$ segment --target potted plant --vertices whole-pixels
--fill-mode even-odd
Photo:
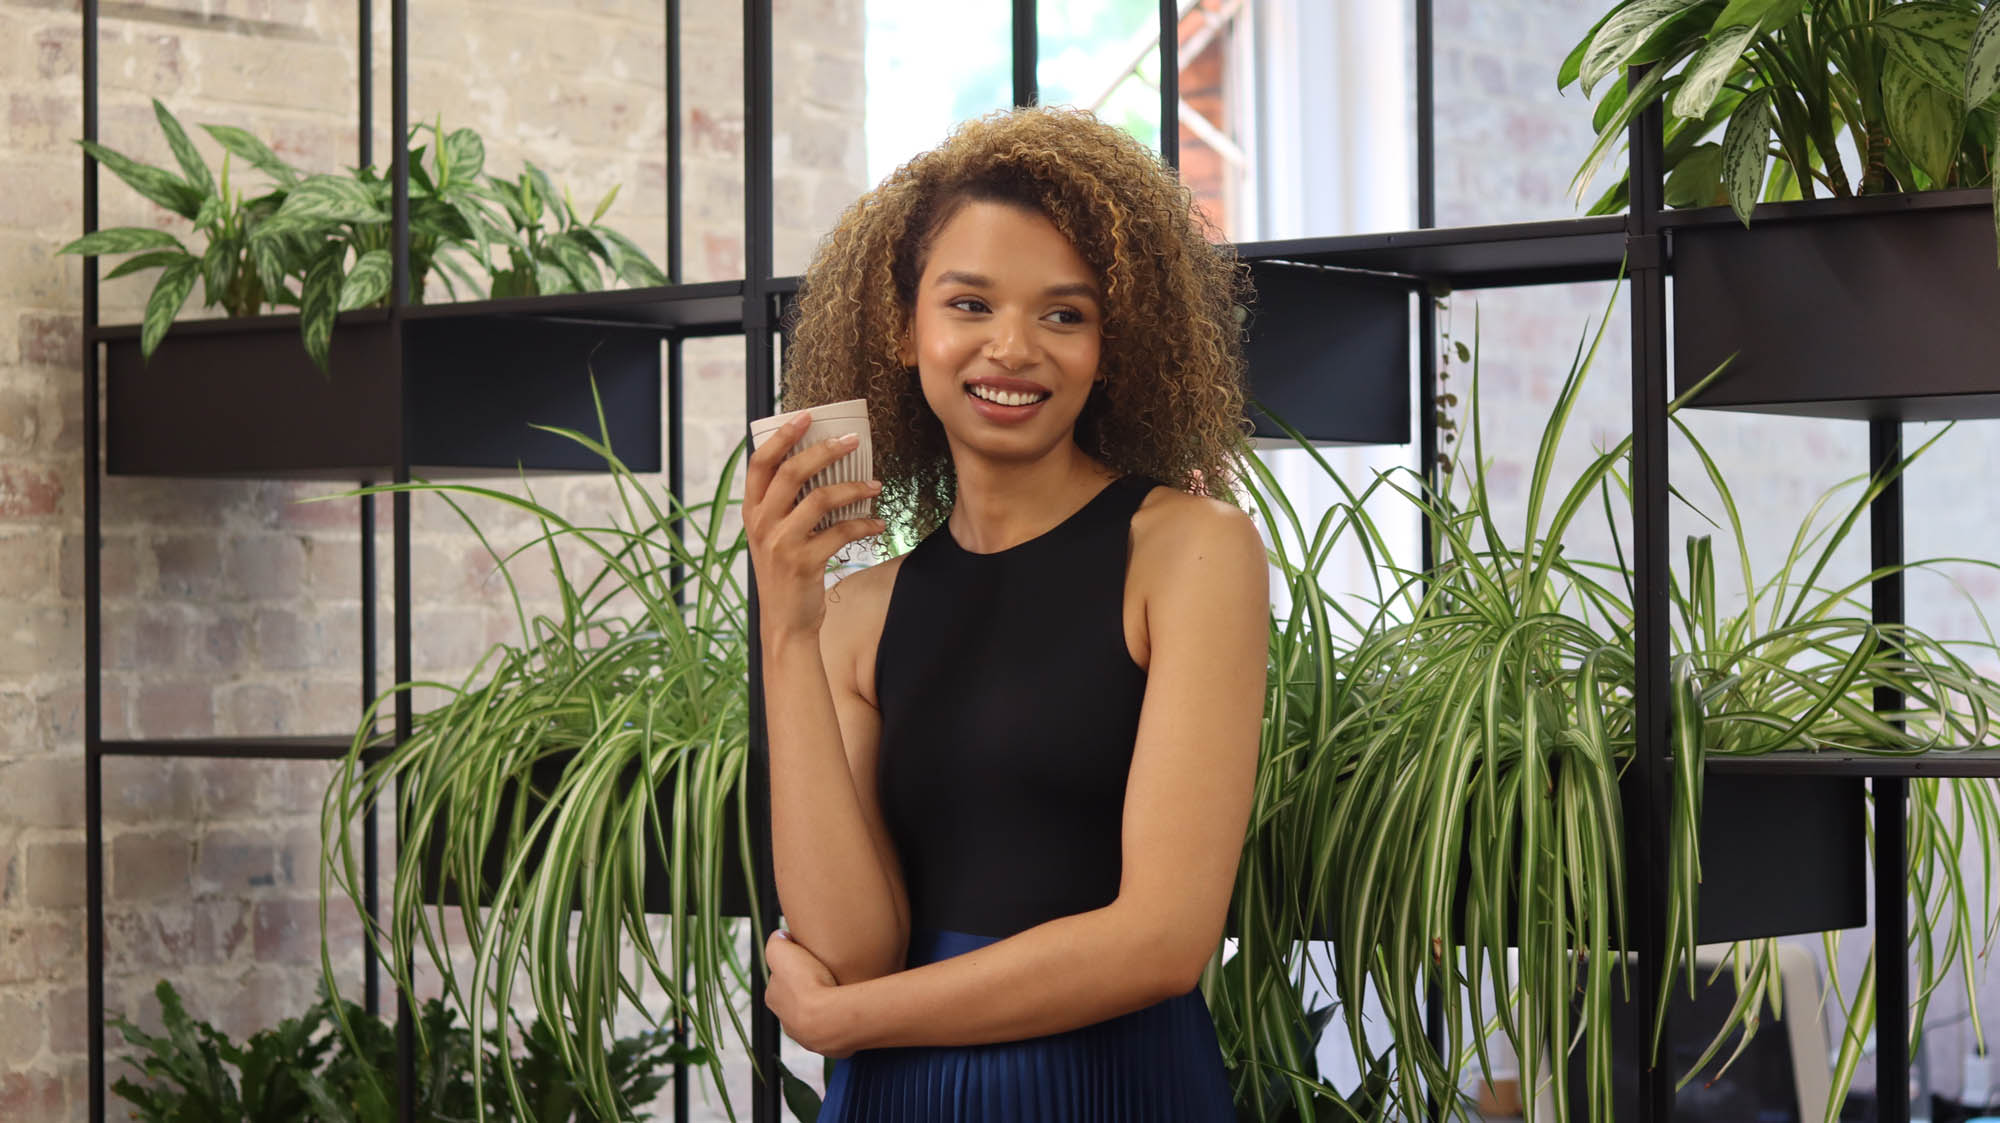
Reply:
[[[324,991],[300,1018],[289,1018],[238,1043],[206,1022],[189,1016],[174,986],[162,979],[155,991],[161,1006],[164,1035],[153,1035],[115,1014],[110,1021],[135,1051],[132,1059],[143,1079],[119,1078],[111,1088],[147,1123],[393,1123],[394,1028],[355,1004],[334,1000]],[[541,1022],[515,1027],[520,1049],[515,1052],[504,1035],[488,1035],[480,1048],[444,1003],[432,998],[419,1006],[417,1017],[425,1047],[417,1068],[416,1119],[424,1123],[447,1123],[468,1118],[473,1108],[471,1057],[483,1052],[491,1082],[504,1067],[526,1088],[527,1112],[517,1118],[543,1123],[600,1123],[601,1118],[580,1104],[555,1052],[555,1035]],[[645,1105],[666,1085],[660,1070],[678,1061],[704,1059],[698,1050],[675,1045],[671,1034],[656,1030],[620,1038],[611,1047],[613,1083],[623,1104]],[[610,1118],[631,1119],[629,1111]]]
[[[744,533],[723,530],[742,447],[725,464],[712,501],[660,506],[602,441],[562,431],[609,466],[626,524],[578,525],[535,500],[478,486],[419,483],[368,488],[362,493],[423,492],[441,496],[478,531],[462,500],[502,503],[533,515],[542,532],[518,550],[494,554],[520,620],[521,641],[496,645],[459,686],[405,682],[375,701],[325,798],[323,898],[339,892],[359,901],[362,877],[351,829],[378,798],[395,799],[404,825],[387,919],[366,925],[370,941],[408,993],[418,955],[441,975],[446,1001],[478,1032],[503,1032],[519,974],[541,1021],[562,1028],[554,1048],[584,1104],[608,1119],[619,1106],[607,1042],[620,1012],[635,1011],[659,1025],[682,1019],[703,1052],[728,1110],[719,1061],[727,1028],[747,1051],[749,1034],[735,1006],[749,986],[736,946],[741,924],[758,922],[748,827],[747,599],[736,571],[747,555]],[[377,719],[401,692],[422,686],[446,689],[447,700],[417,717],[410,738],[382,751]],[[515,592],[510,567],[526,558],[546,562],[556,577],[560,609],[531,617]],[[475,1057],[475,1107],[525,1113],[524,1091],[506,1069],[498,1086],[484,1083]],[[444,921],[448,894],[455,902],[469,963],[455,963]],[[658,985],[663,1007],[641,1001],[640,978]],[[664,945],[647,922],[649,911],[667,917]]]
[[[2000,124],[2000,9],[1967,0],[1626,0],[1611,9],[1564,60],[1557,82],[1595,95],[1598,138],[1573,182],[1585,190],[1641,109],[1664,101],[1665,203],[1690,210],[1667,216],[1674,276],[1677,394],[1733,353],[1738,361],[1695,404],[1847,417],[1892,416],[1925,420],[1985,415],[2000,407],[2000,386],[1961,358],[1996,344],[1991,310],[2000,299],[1994,221],[1996,131]],[[1593,205],[1592,213],[1615,213],[1627,204],[1623,180]]]
[[[1258,462],[1244,468],[1295,605],[1290,619],[1273,619],[1272,693],[1255,807],[1231,918],[1240,949],[1220,974],[1242,973],[1235,991],[1211,986],[1210,1003],[1223,1007],[1299,973],[1292,948],[1322,930],[1332,934],[1334,979],[1353,1049],[1365,1066],[1376,1062],[1355,1012],[1372,986],[1393,1036],[1393,1110],[1411,1119],[1470,1062],[1491,1077],[1487,1038],[1503,1035],[1528,1073],[1559,1064],[1574,1044],[1585,1062],[1589,1117],[1610,1118],[1611,1009],[1629,988],[1623,778],[1634,754],[1633,615],[1629,569],[1569,556],[1563,540],[1580,517],[1628,497],[1629,438],[1598,454],[1572,484],[1552,492],[1556,452],[1596,346],[1592,341],[1568,375],[1533,463],[1524,525],[1502,529],[1483,473],[1476,351],[1467,435],[1445,491],[1408,472],[1387,473],[1357,492],[1319,461],[1344,498],[1315,527],[1304,524]],[[1697,1070],[1778,999],[1773,932],[1822,926],[1716,932],[1706,912],[1719,865],[1741,876],[1761,855],[1702,849],[1726,825],[1705,759],[1846,746],[1902,753],[1987,740],[2000,686],[1915,629],[1875,627],[1855,600],[1867,582],[1821,588],[1828,561],[1887,478],[1868,480],[1834,527],[1819,527],[1815,507],[1780,572],[1762,581],[1745,569],[1746,606],[1730,612],[1717,597],[1709,539],[1693,537],[1672,581],[1674,620],[1673,758],[1667,984],[1692,986],[1695,943],[1739,937],[1740,998]],[[1912,822],[1933,845],[1911,845],[1911,886],[1941,935],[1914,924],[1920,996],[1969,966],[1995,929],[1974,915],[1985,891],[1940,870],[1961,848],[2000,856],[2000,791],[1988,780],[1912,785]],[[1400,570],[1369,512],[1382,502],[1415,504],[1433,526],[1437,562],[1427,571]],[[1379,586],[1335,596],[1318,589],[1317,565],[1345,537],[1374,558]],[[1271,1027],[1226,1042],[1253,1071],[1295,1069],[1293,1038]],[[1837,1110],[1874,1013],[1857,996],[1835,1070]],[[1829,819],[1858,843],[1844,860],[1859,894],[1863,804],[1856,784]],[[1874,717],[1874,686],[1904,689],[1914,703],[1906,731]],[[1723,500],[1723,526],[1743,548],[1742,523],[1715,464],[1676,416]],[[1290,1087],[1301,1119],[1332,1090],[1296,1071]],[[1424,995],[1442,997],[1442,1052],[1425,1036]],[[1259,1026],[1251,1009],[1217,1010],[1218,1026]],[[1796,849],[1763,876],[1797,878]],[[1552,1088],[1558,1118],[1572,1118],[1565,1081]]]
[[[86,234],[58,252],[88,256],[130,253],[106,278],[159,269],[142,324],[97,332],[105,348],[107,465],[114,474],[215,475],[386,475],[397,463],[473,468],[590,468],[589,460],[555,438],[521,445],[529,419],[588,427],[592,406],[579,359],[591,355],[614,405],[615,439],[643,470],[657,470],[659,382],[659,331],[639,326],[442,317],[414,319],[395,332],[385,316],[392,290],[392,184],[369,166],[341,174],[305,174],[243,129],[214,123],[201,126],[225,149],[219,175],[212,172],[176,117],[156,98],[153,110],[180,170],[148,166],[94,141],[81,142],[90,154],[140,194],[192,223],[198,244],[154,227],[115,227]],[[618,193],[614,186],[587,221],[537,166],[509,181],[485,172],[485,145],[473,129],[443,130],[441,122],[413,127],[410,137],[410,300],[421,304],[429,277],[451,294],[516,296],[596,290],[608,274],[635,286],[664,285],[665,276],[630,239],[600,222]],[[229,318],[169,329],[200,280],[206,307],[220,307]],[[242,164],[269,180],[260,194],[244,190]],[[495,252],[509,255],[506,269],[491,264]]]

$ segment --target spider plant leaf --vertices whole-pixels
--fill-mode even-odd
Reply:
[[[340,287],[337,310],[345,311],[370,305],[380,301],[389,291],[392,280],[392,256],[386,249],[373,249],[361,255],[348,272]]]
[[[186,183],[205,196],[212,196],[216,189],[215,182],[207,166],[178,120],[158,98],[152,98],[152,104],[156,118],[183,173]]]
[[[56,253],[97,256],[171,247],[185,254],[185,249],[177,238],[169,232],[148,227],[114,227],[91,232],[64,245]]]
[[[1920,0],[1884,7],[1871,23],[1891,53],[1919,77],[1958,100],[1964,96],[1967,69],[1975,32],[1982,21],[1980,15],[1957,4]]]
[[[1722,147],[1722,176],[1729,204],[1746,228],[1764,182],[1770,132],[1770,89],[1761,87],[1740,101],[1729,120]]]
[[[2000,89],[2000,10],[1988,5],[1976,26],[1967,48],[1962,91],[1967,111],[1983,108]]]
[[[1683,81],[1667,101],[1667,111],[1678,117],[1697,118],[1705,116],[1725,83],[1743,64],[1743,54],[1760,29],[1755,23],[1723,29],[1712,35],[1703,47],[1690,58],[1683,74]]]
[[[90,156],[109,169],[140,195],[176,214],[192,220],[199,210],[203,196],[200,191],[169,171],[135,161],[95,141],[81,140],[79,144]]]
[[[1699,4],[1702,0],[1638,0],[1611,13],[1587,39],[1589,46],[1580,57],[1576,71],[1583,92],[1587,97],[1599,81],[1624,69],[1628,61],[1654,34],[1674,19]],[[1559,79],[1559,88],[1568,84]]]
[[[1891,53],[1884,60],[1881,73],[1883,117],[1895,145],[1936,186],[1947,182],[1958,151],[1964,115],[1960,96],[1923,77],[1900,53]]]
[[[149,298],[144,314],[141,337],[142,356],[150,357],[190,294],[199,271],[200,260],[188,255],[166,266]]]

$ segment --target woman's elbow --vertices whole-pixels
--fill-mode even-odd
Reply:
[[[844,955],[822,960],[840,985],[849,985],[892,974],[904,970],[907,962],[907,936],[898,935],[894,939],[852,949]]]

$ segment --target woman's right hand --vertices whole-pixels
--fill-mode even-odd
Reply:
[[[850,543],[886,529],[882,519],[848,519],[815,533],[813,529],[830,510],[879,494],[879,480],[815,487],[802,502],[795,502],[799,491],[812,476],[854,450],[859,439],[851,435],[818,443],[786,458],[809,424],[810,416],[800,415],[772,434],[749,458],[745,489],[744,519],[757,587],[762,632],[767,636],[791,633],[816,633],[824,617],[826,562]]]

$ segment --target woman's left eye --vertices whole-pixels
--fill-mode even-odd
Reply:
[[[1085,322],[1085,318],[1081,312],[1075,309],[1067,308],[1060,308],[1049,314],[1062,318],[1058,321],[1067,325],[1077,325]]]

